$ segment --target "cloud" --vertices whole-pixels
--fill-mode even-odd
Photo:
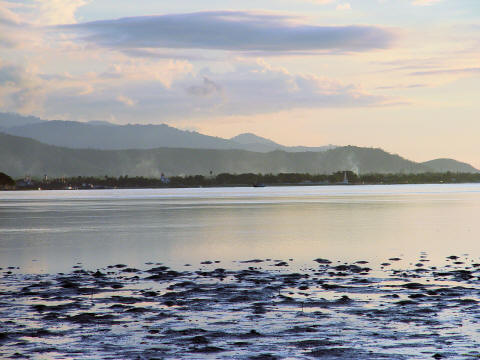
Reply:
[[[7,48],[27,48],[32,49],[45,47],[48,40],[46,36],[45,27],[49,25],[68,24],[76,23],[75,14],[78,8],[87,4],[87,0],[32,0],[26,1],[0,0],[0,47]]]
[[[207,68],[197,73],[189,72],[173,79],[169,86],[155,79],[140,79],[133,81],[121,77],[106,81],[99,75],[91,77],[88,82],[92,84],[94,90],[79,96],[78,89],[73,88],[67,89],[57,85],[49,92],[44,105],[46,118],[52,114],[64,114],[67,118],[91,120],[96,119],[106,119],[113,115],[120,122],[128,123],[135,119],[140,122],[154,122],[190,119],[192,123],[207,118],[237,115],[251,115],[272,113],[284,110],[308,108],[333,108],[383,106],[390,104],[390,99],[380,96],[375,96],[354,85],[340,82],[311,74],[294,74],[282,68],[273,67],[261,60],[255,61],[242,59],[228,71],[224,70],[220,72]],[[119,102],[126,106],[119,107]]]
[[[9,86],[16,86],[21,85],[26,82],[28,78],[26,72],[24,68],[20,66],[12,64],[7,64],[3,66],[0,63],[0,85]]]
[[[188,61],[172,60],[150,61],[141,59],[143,60],[130,60],[125,62],[112,64],[106,71],[98,75],[99,78],[109,81],[112,80],[122,80],[130,82],[135,81],[157,81],[162,83],[165,87],[169,87],[173,80],[192,71],[193,66]]]
[[[336,9],[339,10],[351,10],[351,6],[350,3],[343,3],[345,4],[341,4],[337,5]]]
[[[137,103],[138,102],[128,97],[121,95],[120,95],[116,97],[117,101],[127,106],[132,107],[136,105]]]
[[[199,61],[216,61],[217,59],[210,57],[205,56],[205,54],[200,51],[193,51],[189,50],[185,51],[180,51],[177,49],[161,49],[141,48],[136,49],[122,49],[121,52],[129,57],[137,58],[160,59],[180,60]]]
[[[0,20],[4,21],[5,19],[11,23],[37,25],[43,26],[46,25],[70,24],[78,22],[75,16],[76,11],[81,7],[88,4],[89,0],[32,0],[27,2],[23,1],[6,1],[4,0],[0,2]]]
[[[0,23],[4,25],[17,25],[21,23],[21,19],[20,18],[15,12],[11,10],[12,4],[4,1],[0,1]]]
[[[39,74],[39,77],[44,80],[50,81],[57,80],[57,81],[72,80],[73,78],[73,76],[71,74],[67,73],[62,73],[64,74]]]
[[[402,89],[406,89],[421,88],[426,87],[429,85],[422,83],[415,83],[417,84],[412,84],[404,85],[404,84],[385,86],[379,86],[375,88],[378,90],[391,90]]]
[[[90,0],[34,0],[24,1],[0,0],[0,47],[9,48],[18,48],[27,47],[31,49],[37,47],[41,43],[43,47],[47,41],[45,27],[48,26],[63,24],[72,24],[77,22],[75,15],[76,11],[81,7],[87,4]]]
[[[197,96],[207,96],[213,94],[213,93],[221,91],[221,87],[217,84],[211,80],[204,76],[203,80],[203,84],[201,85],[197,85],[191,86],[186,89],[189,94]]]
[[[279,67],[273,67],[261,59],[253,63],[248,62],[238,65],[235,71],[222,74],[216,80],[222,87],[223,102],[221,106],[226,113],[243,114],[265,113],[294,108],[312,108],[365,106],[378,105],[387,100],[383,98],[371,95],[352,84],[345,84],[341,82],[313,74],[296,74]]]
[[[42,104],[45,90],[41,85],[41,80],[38,76],[36,67],[32,66],[26,66],[8,63],[4,63],[0,62],[0,103],[5,111],[13,111],[21,113],[30,113],[39,110]]]
[[[19,90],[10,95],[11,106],[16,112],[29,114],[33,112],[38,111],[41,109],[45,94],[44,89],[40,87],[27,87]]]
[[[87,4],[89,2],[85,0],[36,0],[38,13],[40,14],[39,19],[43,25],[68,24],[75,23],[77,20],[75,16],[77,9]]]
[[[443,0],[414,0],[412,3],[413,5],[418,6],[429,6],[439,2]]]
[[[466,68],[444,69],[411,72],[409,75],[417,76],[434,75],[461,75],[476,74],[480,74],[480,67],[470,67]]]
[[[16,7],[12,3],[0,0],[0,47],[7,48],[13,48],[17,47],[21,44],[26,43],[28,36],[29,25],[25,25],[22,21],[22,18],[14,11]]]
[[[144,48],[207,49],[237,51],[271,51],[275,52],[331,50],[356,51],[389,48],[396,37],[394,32],[377,26],[319,26],[300,23],[298,18],[281,14],[240,11],[195,12],[194,13],[136,17],[60,26],[56,29],[72,31],[86,41],[110,48],[122,50]]]
[[[300,0],[303,1],[310,2],[312,3],[319,4],[323,5],[335,2],[337,0]]]

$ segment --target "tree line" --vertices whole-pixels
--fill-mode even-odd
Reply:
[[[6,174],[2,172],[0,172],[0,189],[10,189],[14,187],[15,187],[15,182],[11,177]]]
[[[272,174],[256,174],[252,173],[236,174],[225,173],[209,176],[197,175],[164,177],[160,178],[150,178],[138,176],[131,177],[127,175],[118,177],[105,176],[101,177],[80,176],[64,178],[42,179],[33,179],[26,182],[22,179],[17,180],[16,188],[33,189],[39,188],[46,189],[78,189],[113,188],[166,188],[191,187],[240,186],[264,185],[268,186],[283,185],[321,185],[344,184],[346,179],[349,184],[422,184],[445,183],[469,183],[480,182],[480,173],[454,173],[450,172],[442,173],[397,174],[363,174],[359,175],[350,171],[341,171],[330,174],[286,173]]]

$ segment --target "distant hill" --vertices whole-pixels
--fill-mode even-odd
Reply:
[[[316,147],[292,146],[284,146],[266,138],[261,137],[256,135],[252,133],[244,133],[231,138],[230,140],[243,146],[242,148],[246,149],[250,151],[264,152],[268,152],[277,150],[281,150],[289,152],[300,152],[313,151],[315,152],[324,151],[335,148],[337,146],[331,145]]]
[[[31,116],[25,116],[13,113],[0,113],[0,130],[4,130],[11,127],[18,126],[22,126],[26,125],[40,123],[45,121],[37,117]]]
[[[246,145],[249,144],[261,144],[275,146],[283,146],[279,144],[278,144],[273,141],[256,135],[252,133],[243,133],[231,138],[230,140],[237,142],[237,143]]]
[[[164,147],[205,149],[239,149],[260,152],[267,152],[276,150],[293,151],[323,151],[333,146],[311,148],[305,147],[289,147],[278,144],[270,140],[251,134],[243,134],[231,139],[226,139],[205,135],[195,132],[177,129],[166,124],[154,125],[118,125],[103,121],[80,122],[55,120],[47,121],[32,117],[25,117],[14,114],[0,113],[0,131],[16,136],[27,137],[52,145],[81,149],[87,148],[109,150],[136,149],[150,149]]]
[[[163,147],[206,148],[227,149],[233,146],[228,140],[204,135],[194,132],[180,130],[164,124],[158,125],[120,125],[96,123],[86,123],[54,120],[38,123],[12,127],[5,130],[7,134],[31,138],[47,144],[79,149],[84,148],[111,150],[128,149],[147,149]]]
[[[453,172],[462,172],[467,173],[480,172],[468,163],[461,162],[451,159],[442,158],[440,159],[436,159],[421,163],[436,172],[444,172],[448,171]]]
[[[35,140],[3,134],[0,134],[0,170],[16,178],[29,174],[33,176],[41,176],[47,173],[50,177],[87,175],[96,176],[119,176],[123,175],[157,177],[162,173],[169,175],[196,174],[208,175],[211,170],[214,174],[226,172],[233,173],[271,173],[290,172],[320,174],[329,174],[337,171],[350,170],[360,173],[416,173],[432,171],[428,166],[410,161],[379,149],[354,147],[340,147],[323,152],[293,152],[277,151],[266,153],[251,152],[242,150],[221,150],[170,148],[161,148],[145,150],[110,150],[72,149],[43,144]]]

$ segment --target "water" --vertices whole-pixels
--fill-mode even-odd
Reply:
[[[119,190],[0,192],[0,264],[4,266],[19,266],[24,272],[33,273],[68,271],[77,261],[89,268],[99,268],[111,264],[124,263],[135,267],[153,260],[177,267],[186,263],[197,264],[203,260],[219,260],[226,262],[256,258],[295,259],[299,264],[320,257],[344,261],[364,260],[379,263],[393,256],[400,257],[406,261],[416,261],[421,252],[426,252],[434,263],[452,254],[468,254],[478,258],[480,251],[480,184],[456,185],[335,186],[243,188],[153,189]]]
[[[426,359],[439,358],[460,359],[480,357],[480,251],[478,216],[480,212],[480,184],[462,185],[352,186],[81,191],[0,192],[0,358],[65,359],[180,359],[218,358],[223,359]]]

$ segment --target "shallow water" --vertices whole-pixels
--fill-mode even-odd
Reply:
[[[126,263],[132,266],[139,266],[149,261],[166,263],[174,267],[188,263],[197,264],[204,259],[229,261],[255,258],[295,259],[297,263],[308,262],[314,257],[326,257],[345,261],[366,260],[378,264],[392,256],[401,257],[407,263],[414,261],[422,251],[427,252],[431,261],[435,263],[452,254],[469,254],[474,258],[480,256],[480,184],[456,185],[344,186],[170,189],[0,192],[0,263],[4,266],[18,266],[26,273],[40,273],[69,271],[74,263],[80,262],[89,268],[99,268],[114,263]]]

